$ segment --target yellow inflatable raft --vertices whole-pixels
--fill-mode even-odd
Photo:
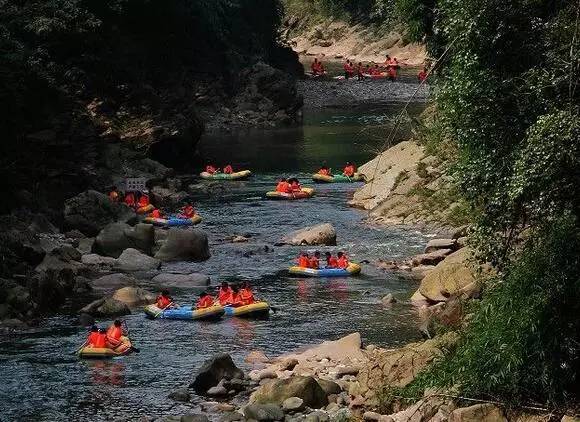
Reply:
[[[289,268],[289,273],[291,274],[312,277],[346,277],[360,274],[361,270],[361,266],[356,263],[350,263],[346,269],[336,268],[324,268],[316,269],[294,266]]]
[[[303,187],[301,191],[290,193],[279,192],[275,191],[267,192],[265,196],[269,199],[292,200],[309,198],[313,196],[315,192],[313,188]]]
[[[254,317],[267,316],[269,313],[270,307],[267,302],[260,301],[251,304],[237,307],[227,306],[224,307],[226,316],[249,317]]]
[[[213,174],[206,172],[200,173],[200,177],[204,179],[213,180],[240,180],[245,179],[251,176],[251,170],[244,170],[237,172],[228,174],[226,173],[217,173]]]
[[[122,336],[121,339],[122,344],[115,349],[109,348],[104,348],[84,347],[79,350],[78,354],[80,358],[87,359],[98,359],[111,358],[119,356],[123,356],[128,354],[132,352],[132,343],[128,337]]]

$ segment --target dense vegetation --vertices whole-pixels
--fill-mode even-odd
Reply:
[[[394,0],[284,0],[285,6],[289,14],[298,16],[323,17],[337,18],[355,23],[360,22],[377,26],[388,25],[395,21],[397,15]]]
[[[437,70],[435,96],[437,114],[427,134],[429,143],[454,144],[457,156],[453,173],[460,193],[469,203],[476,221],[472,240],[480,259],[493,264],[499,271],[495,281],[486,286],[486,292],[456,350],[416,380],[404,394],[421,393],[426,386],[453,387],[459,394],[510,401],[561,404],[580,400],[580,330],[578,324],[580,293],[580,133],[578,76],[579,72],[579,4],[567,1],[525,0],[510,2],[499,0],[398,0],[398,10],[406,16],[411,37],[427,42],[434,57],[448,50]]]

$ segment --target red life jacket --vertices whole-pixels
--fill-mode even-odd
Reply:
[[[94,346],[96,348],[105,348],[107,347],[106,334],[104,333],[98,333],[98,334],[95,339]]]
[[[345,167],[343,171],[343,174],[350,177],[354,176],[355,172],[355,170],[354,166],[350,165],[349,165]]]
[[[226,167],[225,165],[223,172],[226,174],[232,174],[233,172],[233,167],[231,165],[227,165]]]
[[[123,333],[122,332],[122,328],[118,327],[113,324],[107,330],[106,335],[109,339],[118,340],[120,339]]]
[[[310,263],[309,259],[305,256],[300,256],[298,259],[298,266],[301,267],[305,268],[309,268],[309,263]]]
[[[331,256],[328,260],[327,258],[327,266],[330,268],[337,268],[338,266],[338,262],[337,258]]]
[[[318,269],[319,267],[319,259],[314,256],[310,258],[309,263],[309,267],[314,269]]]
[[[322,175],[331,176],[331,173],[329,169],[325,168],[322,168],[317,172]]]
[[[226,289],[222,289],[221,286],[218,295],[218,300],[220,304],[225,305],[230,298],[232,297],[232,293],[233,293],[232,289],[229,287]]]
[[[337,263],[337,267],[342,269],[346,269],[347,268],[349,264],[348,259],[344,254],[342,257],[338,258]]]
[[[145,207],[149,205],[150,203],[150,201],[148,195],[145,195],[145,194],[141,196],[138,202],[139,207]]]
[[[301,191],[301,187],[300,183],[294,182],[290,185],[290,187],[292,192],[294,192]]]
[[[394,67],[389,67],[388,70],[388,76],[392,78],[396,78],[397,74],[396,68]]]
[[[99,333],[97,332],[91,332],[88,337],[87,342],[87,346],[96,347],[95,345],[99,336]]]
[[[255,300],[252,292],[248,289],[242,288],[244,289],[240,289],[239,293],[239,297],[242,304],[243,305],[248,305],[254,303]]]
[[[426,72],[422,70],[423,71],[419,72],[418,77],[419,81],[422,82],[427,78],[427,72]]]
[[[127,205],[132,207],[133,206],[135,205],[135,199],[133,194],[131,193],[130,193],[126,195],[124,201]]]
[[[170,297],[162,296],[164,295],[159,295],[157,298],[156,306],[161,309],[163,309],[167,307],[172,303],[172,299]]]
[[[198,309],[202,309],[210,307],[214,304],[214,299],[209,295],[208,295],[199,299],[196,305],[197,310]]]
[[[210,165],[208,165],[207,167],[206,165],[206,170],[204,170],[208,173],[212,174],[216,172],[216,168],[214,166]]]
[[[195,216],[195,211],[193,207],[194,206],[189,205],[185,207],[183,211],[183,216],[186,218],[191,218]]]
[[[157,209],[154,209],[149,215],[150,217],[155,218],[162,218],[161,212]]]

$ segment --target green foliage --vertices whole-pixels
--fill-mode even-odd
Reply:
[[[508,274],[487,291],[467,329],[458,348],[418,377],[408,389],[396,393],[405,396],[421,393],[425,387],[453,387],[470,396],[501,398],[520,403],[524,400],[532,400],[560,405],[578,396],[580,365],[580,321],[577,317],[580,311],[580,258],[577,253],[580,243],[580,233],[575,218],[568,216],[554,222],[535,234]]]
[[[335,18],[355,22],[363,22],[370,24],[382,25],[394,22],[396,15],[395,0],[284,0],[285,7],[290,14],[301,16],[316,17],[326,17]]]

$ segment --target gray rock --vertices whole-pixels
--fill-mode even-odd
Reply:
[[[315,411],[306,416],[305,422],[328,422],[330,419],[329,415],[325,412],[321,411]]]
[[[224,379],[244,378],[243,372],[235,365],[230,355],[225,353],[221,353],[205,361],[204,363],[197,373],[194,380],[190,385],[198,394],[204,394],[212,387],[216,386]]]
[[[90,190],[82,193],[66,201],[65,200],[64,215],[65,225],[70,229],[77,229],[84,234],[88,236],[94,236],[109,223],[118,221],[128,223],[136,221],[136,216],[132,209],[121,203],[115,203],[109,200],[108,196],[94,190]]]
[[[327,395],[335,394],[339,394],[342,390],[342,389],[338,383],[329,380],[323,379],[317,379],[317,382]]]
[[[425,265],[435,265],[441,261],[446,257],[453,252],[451,249],[438,249],[428,253],[418,255],[412,258],[412,262],[414,266]]]
[[[218,385],[208,389],[206,393],[209,396],[213,396],[217,397],[221,396],[225,396],[228,394],[228,390],[223,386],[222,385]]]
[[[268,403],[266,404],[251,404],[247,405],[244,409],[244,414],[247,419],[252,419],[260,422],[263,421],[280,421],[284,419],[284,414],[282,410],[275,404]]]
[[[201,230],[191,229],[171,228],[168,233],[167,239],[155,255],[156,258],[162,261],[200,261],[207,260],[210,256],[207,234]]]
[[[448,249],[455,250],[457,247],[457,243],[456,239],[431,239],[427,244],[425,248],[425,253],[429,253],[435,251],[439,249]]]
[[[336,229],[329,223],[324,223],[318,225],[299,230],[290,234],[282,240],[282,243],[294,245],[327,245],[332,246],[336,245]]]
[[[351,420],[352,418],[352,412],[347,408],[340,408],[335,412],[330,415],[330,421],[335,422],[342,422],[346,420]]]
[[[292,397],[297,397],[301,398],[306,406],[313,408],[319,408],[328,404],[327,394],[313,377],[300,376],[297,376],[286,379],[277,379],[260,386],[258,390],[253,393],[250,399],[251,403],[275,403],[281,406],[285,399]]]
[[[92,250],[94,243],[95,239],[93,238],[85,238],[87,237],[78,239],[78,243],[76,247],[79,252],[84,255],[86,254],[90,254]]]
[[[368,421],[375,421],[375,422],[380,420],[381,414],[377,413],[378,412],[366,411],[363,415],[363,420]]]
[[[135,287],[124,287],[114,292],[112,299],[122,302],[126,304],[130,307],[134,307],[139,306],[155,303],[156,299],[156,295],[144,289]]]
[[[157,269],[160,267],[160,262],[158,259],[148,256],[133,248],[130,248],[125,250],[117,260],[115,268],[121,271],[128,272],[143,271]]]
[[[283,401],[282,405],[282,409],[285,411],[290,412],[300,411],[300,410],[304,409],[304,400],[298,397],[291,397]]]
[[[225,414],[220,418],[220,422],[233,422],[240,421],[244,419],[244,417],[241,413],[237,412],[229,412]]]
[[[115,273],[113,274],[109,274],[96,279],[92,280],[91,284],[94,290],[105,293],[110,293],[118,289],[125,287],[131,286],[135,286],[139,283],[135,278],[121,273]]]
[[[187,414],[189,415],[184,415],[180,417],[180,422],[210,422],[208,417],[206,415],[202,414]]]
[[[381,301],[384,305],[389,305],[397,302],[397,301],[391,293],[389,293],[382,298]]]
[[[118,261],[114,258],[108,257],[104,257],[97,254],[90,253],[88,254],[82,255],[81,260],[83,264],[91,266],[104,267],[113,267]]]
[[[152,278],[152,282],[167,287],[202,287],[209,286],[210,282],[210,277],[204,274],[196,273],[184,274],[162,273]]]
[[[117,316],[126,315],[131,313],[129,307],[124,303],[111,298],[102,298],[94,301],[82,308],[79,312],[82,314],[88,314],[95,317],[112,317]]]
[[[180,388],[170,393],[168,397],[173,400],[175,401],[184,402],[188,402],[191,400],[191,396],[188,390],[184,388]]]
[[[132,227],[124,223],[110,223],[101,230],[97,236],[93,247],[93,251],[101,255],[118,258],[125,249],[130,248],[136,249],[146,254],[151,254],[155,241],[155,234],[154,227],[149,224],[138,224]]]

